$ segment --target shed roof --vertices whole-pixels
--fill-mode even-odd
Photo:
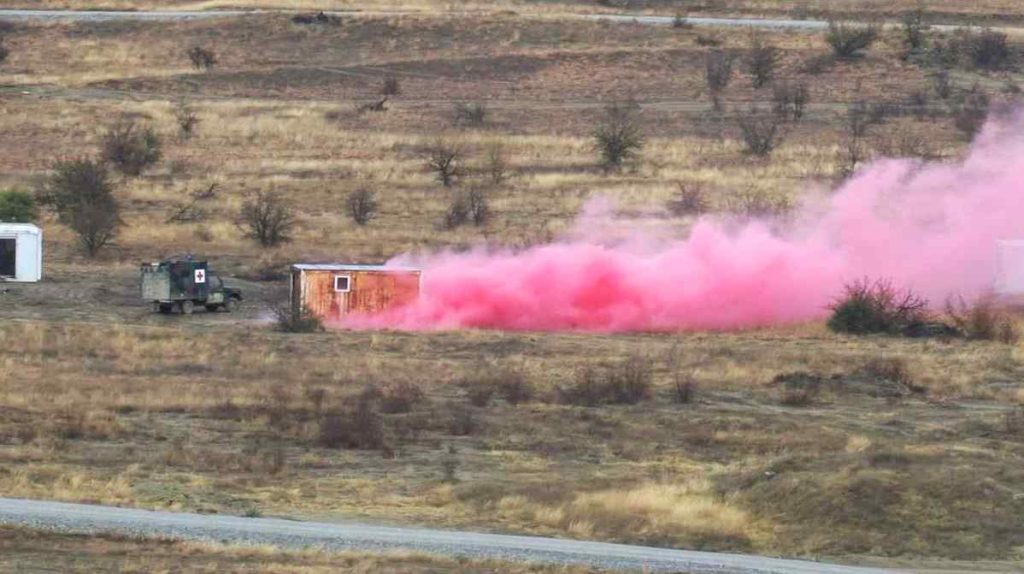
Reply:
[[[26,233],[38,235],[41,234],[41,229],[36,225],[29,223],[14,223],[0,222],[0,232],[5,232]]]
[[[377,271],[386,272],[390,271],[413,272],[420,272],[421,269],[412,267],[402,266],[376,265],[342,264],[293,264],[291,269],[307,271],[309,270],[326,271]]]

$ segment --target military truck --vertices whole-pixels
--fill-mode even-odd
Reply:
[[[206,261],[183,258],[143,264],[141,268],[141,291],[143,300],[152,304],[155,310],[168,315],[176,310],[185,315],[191,314],[196,306],[204,306],[207,311],[214,312],[222,309],[228,312],[235,311],[242,300],[241,290],[225,287],[222,280],[216,273],[209,269]]]

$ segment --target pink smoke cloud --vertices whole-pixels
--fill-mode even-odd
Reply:
[[[627,241],[609,246],[584,235],[516,252],[479,249],[468,252],[399,257],[394,262],[423,268],[422,294],[416,304],[372,317],[349,317],[343,326],[362,328],[432,329],[473,328],[550,331],[573,330],[606,332],[740,329],[805,321],[822,317],[845,283],[863,277],[888,278],[939,303],[952,294],[976,297],[990,288],[995,277],[995,240],[1024,236],[1024,164],[1024,125],[1024,115],[990,122],[960,163],[927,164],[906,160],[883,160],[866,167],[821,203],[803,207],[794,222],[779,231],[768,222],[750,222],[737,229],[711,217],[699,219],[685,238],[656,241]]]

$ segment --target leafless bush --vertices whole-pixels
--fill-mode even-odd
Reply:
[[[858,57],[874,43],[878,37],[879,30],[878,26],[848,22],[830,21],[828,30],[825,37],[826,42],[830,47],[837,58],[848,59]]]
[[[779,144],[782,136],[781,121],[776,115],[768,114],[752,108],[749,113],[739,116],[738,124],[746,150],[750,154],[762,157],[769,156]]]
[[[176,209],[166,221],[168,223],[187,223],[204,221],[207,217],[207,211],[200,205],[215,198],[216,194],[217,184],[215,183],[189,194],[189,200]]]
[[[59,222],[69,226],[76,235],[79,243],[89,257],[93,257],[115,238],[123,222],[120,217],[120,206],[113,194],[107,170],[102,162],[84,159],[58,161],[53,166],[51,174],[46,182],[41,199],[43,204],[51,206],[56,213]]]
[[[774,71],[779,59],[779,49],[766,43],[760,34],[752,33],[746,59],[748,73],[754,89],[759,89],[771,82],[774,76]]]
[[[644,140],[636,116],[640,107],[634,102],[612,104],[605,108],[605,117],[601,124],[594,131],[595,147],[601,157],[602,165],[607,172],[620,169],[624,164],[637,156],[644,145]]]
[[[750,186],[734,192],[727,197],[726,207],[729,212],[746,217],[754,218],[775,217],[786,213],[792,209],[791,203],[787,196],[767,192],[754,186]]]
[[[708,52],[705,57],[705,81],[715,110],[722,110],[721,93],[726,89],[732,78],[734,57],[731,53],[721,50],[715,49]]]
[[[487,107],[481,102],[469,103],[459,102],[454,105],[454,121],[457,126],[467,126],[478,127],[484,125],[487,115]]]
[[[383,80],[379,93],[383,96],[395,96],[401,94],[401,89],[399,79],[395,77],[388,77]]]
[[[324,328],[322,321],[312,310],[305,306],[295,308],[289,303],[278,304],[274,309],[275,323],[276,330],[287,333],[307,333],[322,332]]]
[[[294,207],[278,192],[259,190],[250,194],[242,206],[240,212],[240,226],[248,237],[257,241],[262,247],[274,247],[291,240],[291,233],[295,226]]]
[[[378,398],[381,412],[390,414],[409,413],[427,397],[420,386],[408,380],[401,380],[386,383],[374,388]]]
[[[924,18],[926,13],[920,8],[904,14],[901,19],[901,29],[903,37],[903,43],[907,53],[912,53],[919,52],[926,47],[927,39],[927,34],[929,27]]]
[[[934,93],[942,100],[947,100],[953,95],[953,84],[950,77],[949,71],[945,69],[940,69],[931,74],[932,86]]]
[[[964,97],[954,113],[954,126],[970,140],[979,133],[984,125],[989,113],[991,102],[989,95],[979,86],[975,85]]]
[[[853,334],[898,334],[916,325],[927,322],[928,316],[927,301],[911,291],[898,289],[890,281],[884,280],[870,281],[865,279],[853,282],[846,286],[844,295],[831,306],[832,313],[827,323],[830,329],[837,332]]]
[[[318,424],[318,443],[322,446],[328,448],[371,449],[386,449],[384,422],[376,401],[369,397],[359,396],[352,405],[348,405],[339,412],[326,415]]]
[[[832,69],[836,62],[836,56],[830,54],[822,54],[813,56],[805,60],[800,67],[801,72],[814,76],[820,75]]]
[[[597,368],[588,365],[577,370],[573,382],[558,389],[559,400],[564,403],[585,406],[595,406],[601,404],[635,404],[650,397],[653,383],[653,361],[646,357],[635,355],[616,363],[605,364]]]
[[[910,112],[918,121],[922,121],[928,118],[930,114],[929,101],[929,96],[927,91],[922,90],[918,90],[908,94],[906,101],[906,107]]]
[[[498,144],[488,146],[484,163],[483,168],[485,174],[490,183],[495,186],[501,186],[505,181],[509,179],[509,168],[507,154],[503,145]]]
[[[464,389],[467,399],[471,405],[481,408],[488,407],[491,403],[496,391],[495,387],[489,384],[481,384],[474,381],[464,385]]]
[[[376,216],[378,206],[376,195],[372,189],[366,187],[362,187],[355,190],[349,194],[346,200],[346,207],[352,220],[358,225],[365,225]]]
[[[959,330],[969,339],[975,340],[996,341],[1008,344],[1016,344],[1020,339],[1020,332],[1011,316],[999,308],[992,299],[983,297],[970,304],[961,297],[947,299],[946,306],[946,313],[953,324]]]
[[[673,393],[672,397],[674,402],[678,404],[689,404],[693,402],[696,389],[696,383],[692,377],[676,372],[673,382]]]
[[[860,369],[860,373],[869,377],[878,379],[882,379],[896,383],[912,390],[921,388],[916,382],[914,374],[910,367],[904,359],[896,357],[878,357],[868,360]]]
[[[187,51],[187,55],[193,66],[196,70],[208,70],[216,66],[217,60],[215,53],[211,50],[198,46],[194,46]]]
[[[198,114],[190,105],[185,102],[180,102],[177,107],[174,113],[181,137],[186,140],[191,138],[199,122]]]
[[[6,60],[9,55],[10,51],[5,45],[4,40],[2,36],[0,36],[0,65]]]
[[[821,378],[816,375],[800,371],[796,372],[779,374],[772,381],[772,386],[782,386],[782,393],[779,399],[781,405],[793,407],[802,407],[809,406],[815,402],[821,391]]]
[[[472,223],[477,226],[485,225],[490,217],[489,202],[486,191],[481,188],[475,187],[465,191],[459,191],[454,193],[445,214],[443,226],[448,229],[453,229],[467,223]]]
[[[427,150],[427,168],[434,173],[437,180],[445,187],[449,187],[453,185],[456,179],[462,172],[462,150],[458,145],[444,140],[437,140]]]
[[[469,406],[462,404],[456,404],[451,407],[449,415],[449,421],[448,429],[450,434],[456,436],[468,436],[473,434],[479,429],[479,423],[473,410]]]
[[[670,213],[676,216],[695,215],[700,215],[705,213],[709,210],[709,205],[706,192],[703,186],[699,184],[691,184],[680,182],[678,185],[678,191],[675,197],[667,203],[667,208]]]
[[[102,139],[102,153],[103,159],[114,166],[125,175],[138,176],[148,167],[158,162],[161,156],[161,142],[152,127],[146,126],[141,128],[133,121],[129,119],[121,119],[108,129]]]
[[[523,403],[531,401],[535,393],[534,389],[526,375],[522,370],[511,368],[504,368],[496,371],[492,376],[495,389],[497,394],[509,404],[514,406]]]
[[[954,50],[961,52],[964,65],[970,68],[988,70],[997,70],[1007,68],[1011,61],[1011,52],[1007,42],[1007,34],[989,29],[978,31],[967,29],[960,34],[954,41]]]
[[[810,99],[809,89],[806,83],[793,83],[785,81],[777,83],[773,86],[773,112],[781,119],[785,121],[798,121],[802,119]]]

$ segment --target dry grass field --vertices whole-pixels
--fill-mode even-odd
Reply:
[[[6,287],[0,303],[0,494],[13,496],[225,513],[392,522],[850,560],[1024,560],[1024,347],[1002,343],[838,336],[818,323],[735,333],[617,334],[331,332],[296,336],[274,332],[269,308],[287,292],[280,281],[261,281],[297,259],[379,262],[402,252],[491,244],[518,248],[565,234],[588,198],[614,200],[618,226],[682,235],[694,219],[665,209],[683,184],[705,188],[712,211],[742,211],[754,203],[784,208],[831,187],[840,177],[847,107],[858,100],[903,102],[931,86],[928,70],[900,59],[899,39],[888,35],[863,58],[807,70],[828,49],[818,34],[776,32],[763,36],[782,50],[778,78],[807,82],[812,100],[803,122],[786,125],[782,145],[767,160],[746,154],[736,121],[752,104],[770,106],[771,88],[755,90],[740,72],[725,94],[726,111],[713,112],[702,79],[708,43],[742,50],[748,32],[644,27],[486,13],[468,20],[440,15],[344,18],[339,26],[297,25],[286,14],[176,23],[18,24],[4,34],[11,55],[0,67],[0,187],[33,188],[55,159],[95,155],[104,129],[122,116],[152,125],[164,143],[162,161],[140,177],[115,179],[126,225],[116,243],[93,260],[83,257],[71,232],[46,213],[46,282]],[[157,316],[135,300],[137,262],[183,252],[203,253],[247,292],[247,310],[239,315]],[[327,557],[68,538],[51,544],[87,553],[101,566],[137,549],[171,572],[185,555],[198,570],[251,559],[254,571],[319,571],[337,564]],[[493,217],[484,227],[441,228],[451,195],[425,170],[426,149],[440,137],[463,147],[468,173],[460,187],[483,185],[488,152],[499,145],[511,178],[488,189]],[[891,118],[866,136],[873,152],[956,158],[967,144],[940,100],[930,95],[932,114]],[[607,102],[636,98],[647,141],[640,161],[617,174],[600,170],[590,135]],[[298,224],[293,242],[269,251],[242,237],[235,220],[247,193],[279,191],[295,206]],[[650,382],[651,396],[635,404],[579,405],[568,392],[594,368],[608,363]],[[377,191],[381,211],[366,227],[354,224],[343,211],[347,194],[364,185]],[[353,558],[364,571],[447,571],[453,566],[424,559]],[[202,222],[167,223],[191,191],[218,188]],[[1008,90],[1018,74],[955,71],[956,86]],[[32,551],[52,542],[0,530],[0,548],[21,548],[26,560],[55,560]],[[402,85],[385,112],[358,111],[390,76]],[[489,110],[481,126],[454,125],[455,102],[483,102]],[[195,44],[215,49],[220,63],[208,71],[193,71],[183,52]],[[173,113],[185,101],[200,118],[193,138],[180,137]],[[351,418],[375,432],[366,437],[343,423]],[[757,10],[789,10],[792,3],[760,3]],[[516,401],[509,388],[531,388],[529,400]],[[506,570],[459,564],[462,572]]]

